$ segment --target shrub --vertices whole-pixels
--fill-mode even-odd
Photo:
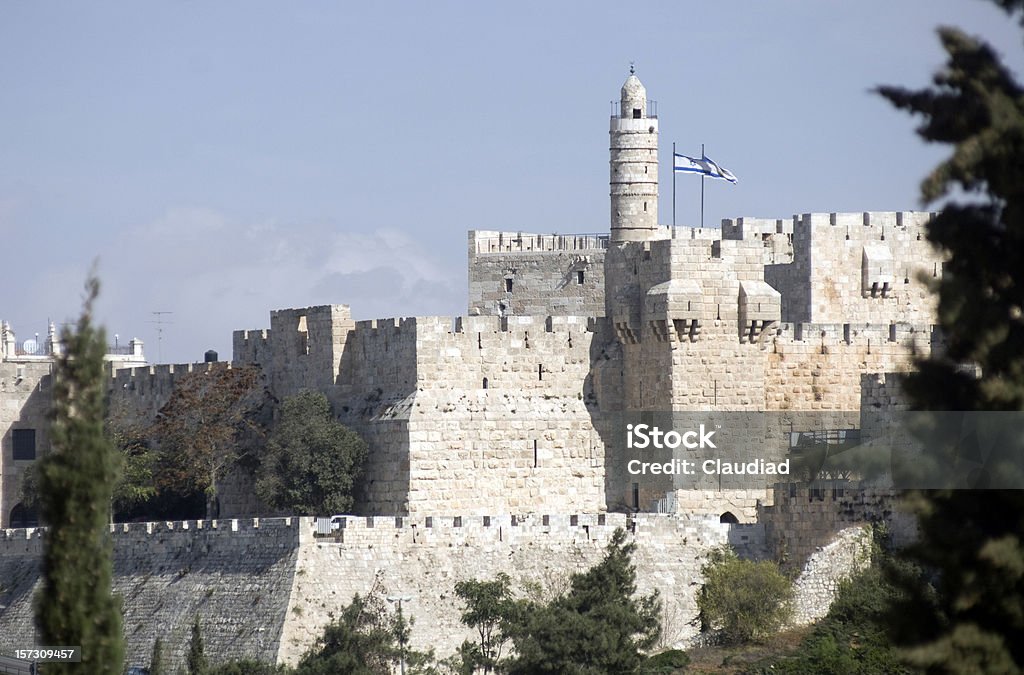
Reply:
[[[727,643],[739,643],[762,640],[779,629],[791,616],[792,583],[779,571],[775,563],[767,561],[757,562],[739,559],[731,550],[723,548],[712,552],[707,563],[702,569],[705,581],[697,600],[703,630],[720,630],[723,641]]]

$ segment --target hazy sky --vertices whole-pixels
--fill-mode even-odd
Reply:
[[[0,311],[22,340],[76,314],[88,265],[97,257],[104,289],[99,311],[112,336],[143,338],[152,361],[158,353],[153,311],[171,312],[160,350],[164,361],[198,361],[209,347],[228,360],[233,329],[268,327],[270,309],[348,303],[357,319],[466,312],[466,230],[495,228],[546,233],[608,231],[608,115],[631,62],[658,106],[661,128],[661,221],[671,222],[671,148],[708,155],[739,176],[738,186],[710,180],[706,186],[706,223],[737,216],[783,217],[810,212],[921,209],[916,186],[946,149],[926,146],[913,135],[914,121],[869,91],[880,83],[923,86],[944,59],[933,28],[955,24],[994,43],[1018,73],[1024,63],[1021,29],[984,0],[701,2],[408,2],[34,2],[0,2]],[[679,224],[698,222],[700,180],[682,174],[677,182]]]

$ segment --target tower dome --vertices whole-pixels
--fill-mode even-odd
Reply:
[[[621,88],[620,109],[620,117],[627,118],[641,119],[646,117],[647,110],[647,96],[646,89],[635,73],[631,73]]]

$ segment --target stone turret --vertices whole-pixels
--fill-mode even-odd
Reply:
[[[658,120],[656,115],[650,114],[646,90],[631,68],[631,73],[622,86],[619,113],[610,120],[610,168],[611,242],[637,241],[655,238],[658,228]]]

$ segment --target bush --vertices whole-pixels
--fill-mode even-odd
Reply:
[[[668,650],[648,658],[640,667],[639,672],[646,674],[662,673],[669,674],[681,669],[686,668],[690,663],[690,658],[683,650]]]
[[[739,559],[729,548],[712,551],[707,564],[702,569],[705,581],[697,600],[703,630],[720,630],[724,642],[733,644],[762,640],[778,630],[791,616],[790,602],[793,596],[792,583],[778,571],[777,565],[768,561],[756,562]]]
[[[889,610],[892,599],[898,596],[898,592],[885,578],[877,563],[847,581],[842,582],[828,614],[814,628],[795,652],[787,656],[766,659],[745,670],[750,675],[796,675],[812,672],[822,675],[869,675],[880,673],[898,675],[916,672],[900,662],[898,652],[893,646],[882,619]]]

